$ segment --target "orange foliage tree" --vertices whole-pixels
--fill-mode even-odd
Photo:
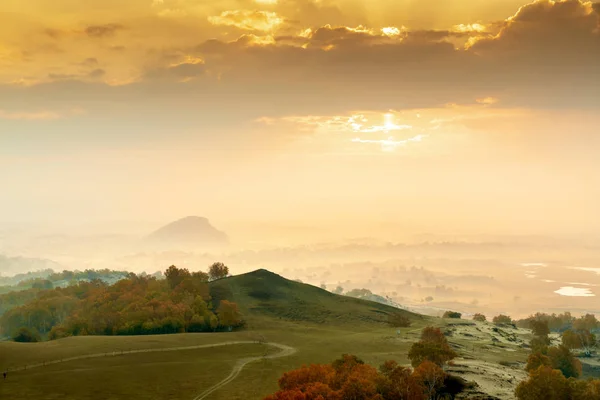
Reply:
[[[444,382],[446,375],[442,369],[436,364],[430,361],[424,361],[415,369],[414,374],[416,375],[416,379],[420,382],[425,389],[425,394],[427,399],[434,399],[437,392],[444,386]]]
[[[439,328],[427,327],[422,331],[421,340],[412,345],[408,355],[413,367],[417,367],[426,360],[434,363],[441,367],[451,360],[456,357],[457,354],[450,348],[446,338]]]
[[[567,380],[561,372],[550,367],[546,366],[540,366],[539,368],[530,372],[529,379],[520,383],[516,389],[516,395],[519,400],[560,400],[567,399]]]

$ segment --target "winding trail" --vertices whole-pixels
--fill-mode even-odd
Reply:
[[[193,400],[200,400],[204,399],[209,395],[232,381],[237,377],[245,366],[249,363],[263,359],[271,359],[289,356],[297,352],[296,348],[281,344],[270,342],[246,341],[231,341],[227,342],[192,346],[150,349],[143,349],[91,354],[66,358],[9,369],[10,372],[28,370],[34,368],[66,362],[85,359],[132,354],[160,352],[179,351],[191,350],[241,344],[262,344],[278,348],[282,351],[271,355],[252,357],[238,360],[230,374],[224,379],[194,398]]]
[[[263,356],[247,358],[238,360],[229,376],[228,376],[220,382],[211,387],[193,399],[194,400],[202,400],[217,390],[228,384],[236,378],[247,364],[263,359],[271,359],[289,356],[295,353],[297,349],[289,346],[270,342],[265,342],[264,344],[279,348],[281,351],[275,354]]]

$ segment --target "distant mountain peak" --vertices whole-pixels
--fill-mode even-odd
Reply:
[[[152,233],[146,238],[150,241],[167,244],[190,245],[200,246],[207,245],[226,245],[229,241],[227,235],[213,226],[207,218],[198,216],[188,216],[165,225]]]

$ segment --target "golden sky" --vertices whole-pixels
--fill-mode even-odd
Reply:
[[[170,219],[190,214],[203,215],[212,219],[338,221],[408,221],[431,231],[440,226],[493,231],[542,230],[600,232],[600,219],[592,217],[600,199],[600,109],[600,3],[540,0],[529,4],[511,0],[127,0],[3,0],[0,4],[0,179],[10,190],[3,195],[0,220]]]

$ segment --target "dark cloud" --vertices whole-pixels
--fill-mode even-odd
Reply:
[[[124,29],[124,26],[119,24],[111,23],[112,24],[98,25],[93,25],[89,26],[85,29],[85,33],[90,37],[95,38],[99,38],[106,37],[114,35],[118,31]]]
[[[44,30],[44,32],[45,34],[53,39],[57,39],[63,35],[63,33],[61,30],[52,28],[48,28]]]
[[[106,73],[106,71],[102,69],[94,69],[90,73],[89,72],[87,76],[91,78],[99,78],[103,77]]]
[[[91,58],[87,58],[81,62],[81,65],[86,66],[93,66],[98,65],[98,59],[93,57],[89,57]]]
[[[491,107],[547,108],[551,107],[600,108],[600,68],[599,15],[591,5],[577,1],[551,2],[543,0],[521,8],[514,16],[491,28],[496,34],[443,30],[400,31],[398,35],[387,36],[377,31],[328,25],[301,34],[276,36],[272,43],[252,35],[245,35],[234,41],[211,39],[189,48],[179,46],[150,53],[152,67],[141,73],[142,79],[136,83],[117,88],[83,83],[63,93],[60,88],[69,79],[86,79],[92,76],[80,77],[53,75],[56,93],[67,96],[85,96],[94,91],[109,99],[113,96],[123,98],[155,94],[152,101],[171,101],[179,97],[214,114],[233,108],[244,118],[251,119],[266,115],[273,116],[322,113],[329,114],[358,110],[422,108],[443,106],[448,103],[471,104],[477,99],[492,97],[501,99]],[[477,39],[470,48],[457,47],[452,39],[468,37]],[[188,54],[193,60],[181,61]]]
[[[48,73],[48,78],[52,80],[70,80],[79,78],[81,76],[74,74],[62,74],[50,73],[49,75]]]
[[[504,56],[508,54],[527,53],[531,56],[547,56],[554,55],[561,58],[560,63],[565,63],[567,57],[577,57],[588,51],[595,52],[600,56],[600,15],[593,10],[589,3],[584,3],[578,0],[555,1],[545,0],[540,0],[522,7],[514,16],[506,21],[499,34],[495,37],[478,41],[473,47],[473,51]]]

